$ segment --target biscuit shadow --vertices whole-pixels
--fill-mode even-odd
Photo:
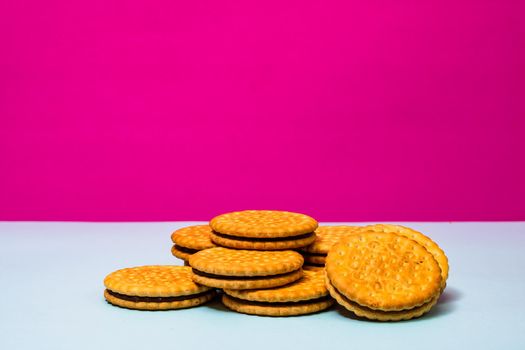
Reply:
[[[419,320],[423,321],[426,319],[431,319],[441,317],[453,313],[457,308],[457,301],[463,298],[463,293],[459,290],[455,288],[447,287],[443,293],[435,306],[425,315],[418,319]]]
[[[449,287],[447,287],[441,296],[438,302],[439,303],[444,304],[451,303],[455,302],[459,300],[463,297],[463,293],[459,290],[455,288]]]
[[[456,302],[463,298],[463,293],[459,290],[451,287],[447,287],[443,293],[435,306],[426,314],[418,318],[408,320],[400,321],[395,322],[408,322],[406,321],[415,322],[423,322],[426,320],[437,318],[453,313],[457,309]],[[385,323],[384,321],[370,320],[366,318],[359,317],[339,304],[336,307],[337,312],[342,316],[349,319],[373,323]]]
[[[204,305],[206,307],[208,307],[218,311],[227,312],[232,312],[221,302],[222,294],[219,294],[219,295],[215,297],[209,302]]]

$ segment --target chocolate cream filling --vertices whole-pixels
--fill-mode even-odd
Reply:
[[[214,231],[212,232],[217,236],[222,237],[226,239],[230,239],[234,240],[254,242],[274,242],[285,241],[296,240],[311,237],[314,233],[312,232],[296,236],[280,237],[267,238],[253,237],[245,237],[235,236],[224,234]]]
[[[317,256],[326,257],[327,255],[328,254],[319,253],[315,253],[307,252],[300,250],[298,252],[302,254],[302,255],[309,256]]]
[[[297,272],[297,270],[285,273],[272,275],[258,276],[235,276],[221,275],[213,274],[201,271],[194,268],[192,268],[192,272],[198,275],[205,277],[218,279],[225,280],[251,280],[268,279],[272,279],[282,277],[293,274],[293,273]]]
[[[310,262],[305,261],[304,266],[310,266],[321,267],[325,267],[325,265],[323,264],[321,264]]]
[[[133,296],[117,293],[107,289],[106,290],[109,294],[119,299],[134,302],[157,302],[155,303],[168,302],[181,301],[196,298],[210,294],[216,293],[214,289],[195,294],[178,296],[168,297],[157,297],[137,296]]]
[[[323,297],[307,300],[302,300],[294,302],[265,302],[245,300],[227,295],[227,297],[235,301],[244,305],[263,306],[291,306],[289,307],[307,305],[321,302],[328,301],[332,298],[328,295]]]
[[[200,250],[192,249],[188,248],[180,246],[180,245],[175,244],[175,249],[176,249],[182,252],[189,254],[193,254],[198,252]]]

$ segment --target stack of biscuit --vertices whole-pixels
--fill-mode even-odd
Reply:
[[[228,309],[247,314],[274,316],[288,316],[315,313],[327,309],[336,302],[360,317],[383,321],[399,321],[421,316],[436,304],[446,285],[448,274],[448,259],[437,244],[419,232],[406,227],[395,225],[344,226],[318,226],[317,221],[307,215],[283,211],[249,210],[218,215],[207,225],[191,226],[172,232],[172,254],[190,266],[148,266],[116,271],[106,278],[105,300],[115,305],[128,308],[153,310],[182,308],[200,305],[214,297],[216,289],[222,290],[222,302]]]
[[[230,310],[250,314],[276,316],[287,316],[313,313],[326,309],[332,305],[333,301],[323,281],[323,271],[303,271],[304,258],[298,252],[291,250],[306,247],[315,241],[315,231],[318,226],[317,221],[307,215],[289,212],[248,210],[220,215],[210,220],[211,240],[220,247],[205,250],[192,255],[189,259],[194,281],[209,287],[220,288],[224,290],[222,301]]]

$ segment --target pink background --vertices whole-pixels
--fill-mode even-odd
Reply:
[[[265,1],[255,5],[250,1],[117,1],[89,1],[82,5],[69,1],[1,1],[0,11],[0,220],[206,220],[220,212],[249,208],[274,208],[305,212],[323,221],[458,220],[525,220],[525,9],[523,1],[406,1],[301,1]]]

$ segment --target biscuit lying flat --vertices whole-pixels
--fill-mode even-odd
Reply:
[[[207,225],[197,225],[182,228],[173,232],[171,236],[171,239],[174,244],[171,251],[174,256],[187,262],[191,255],[201,250],[212,248],[217,246],[210,240],[211,228]]]
[[[307,246],[316,240],[314,232],[318,225],[317,221],[307,215],[296,213],[282,211],[260,210],[248,210],[219,215],[210,221],[210,225],[213,231],[211,234],[212,241],[218,245],[231,248],[257,250],[280,250],[295,249]]]
[[[248,314],[271,316],[288,316],[308,314],[317,312],[329,308],[335,301],[330,297],[324,281],[324,271],[304,271],[303,278],[285,286],[270,289],[254,290],[232,290],[224,289],[225,293],[222,298],[223,303],[229,308],[235,311]]]
[[[182,266],[145,266],[121,269],[109,274],[104,280],[105,289],[104,294],[107,301],[114,305],[131,309],[144,310],[162,310],[188,308],[202,304],[212,299],[217,294],[214,289],[194,283],[191,278],[191,268]]]
[[[327,255],[330,248],[336,243],[352,234],[359,233],[362,227],[358,226],[319,226],[315,232],[316,236],[316,240],[308,246],[300,249],[299,251],[303,256],[305,260],[305,265],[321,267],[325,265]]]
[[[417,242],[403,236],[392,233],[381,233],[365,232],[360,234],[355,234],[336,244],[329,251],[326,263],[326,284],[332,296],[343,306],[357,315],[366,318],[383,321],[391,321],[404,320],[420,316],[429,310],[437,301],[441,293],[441,285],[442,279],[441,270],[433,255]]]
[[[211,287],[233,289],[251,289],[270,288],[284,285],[293,282],[302,277],[303,258],[299,253],[292,251],[270,251],[238,250],[219,247],[201,251],[190,256],[189,261],[192,271],[192,278],[197,283]]]

